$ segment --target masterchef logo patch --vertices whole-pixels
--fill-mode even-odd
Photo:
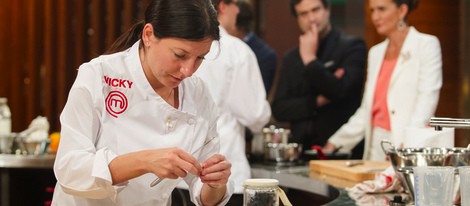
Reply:
[[[128,100],[125,94],[120,91],[116,90],[111,90],[108,94],[105,100],[106,111],[112,116],[116,118],[126,110],[128,106]],[[104,76],[104,80],[106,84],[107,84],[111,87],[117,88],[128,89],[132,88],[133,82],[128,80],[115,78],[111,78],[106,76]]]
[[[122,92],[118,91],[111,91],[106,98],[105,102],[106,104],[106,109],[108,113],[112,116],[116,118],[127,109],[128,105],[128,101],[127,98]]]

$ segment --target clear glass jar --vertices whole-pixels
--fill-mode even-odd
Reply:
[[[11,113],[10,109],[8,105],[7,98],[3,97],[0,97],[0,136],[3,135],[10,135],[12,128],[11,117]]]
[[[278,188],[279,181],[275,179],[247,179],[244,183],[244,202],[243,206],[257,206],[261,205],[266,206],[279,206],[279,199],[277,191],[279,187]]]

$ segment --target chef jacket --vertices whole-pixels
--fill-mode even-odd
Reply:
[[[251,174],[250,167],[245,152],[245,127],[250,128],[254,132],[260,132],[270,119],[271,113],[270,105],[266,97],[266,93],[257,60],[255,55],[248,45],[241,40],[233,36],[229,35],[223,27],[219,27],[221,38],[219,42],[214,42],[209,53],[204,61],[196,72],[195,75],[201,78],[206,83],[215,102],[220,111],[220,116],[217,124],[217,128],[221,141],[221,153],[227,157],[232,163],[232,173],[230,177],[233,181],[235,185],[235,193],[239,194],[243,192],[243,184],[246,179],[251,178]]]
[[[151,173],[140,176],[119,185],[113,185],[108,165],[116,156],[136,151],[178,147],[191,154],[203,145],[204,148],[194,155],[201,163],[220,149],[218,136],[204,147],[204,143],[213,137],[218,135],[216,131],[217,111],[204,83],[196,77],[187,78],[178,86],[180,107],[176,109],[167,103],[154,90],[146,79],[139,58],[139,41],[128,50],[110,55],[103,55],[80,66],[77,77],[70,91],[67,102],[60,117],[61,125],[61,139],[54,166],[57,182],[53,198],[53,205],[94,205],[98,206],[109,205],[170,205],[172,191],[182,179],[165,179],[153,188],[148,185],[158,176]],[[202,205],[200,199],[201,182],[199,178],[189,174],[183,179],[189,186],[193,202],[198,205]],[[233,185],[229,182],[227,191],[220,205],[224,205],[228,200],[233,190]]]

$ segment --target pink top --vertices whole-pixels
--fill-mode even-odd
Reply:
[[[392,60],[384,60],[377,80],[372,110],[372,127],[379,127],[388,131],[391,130],[389,113],[388,112],[387,100],[387,96],[390,80],[395,66],[398,59],[394,59]]]

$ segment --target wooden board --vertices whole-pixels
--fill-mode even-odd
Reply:
[[[311,160],[309,163],[309,167],[311,172],[315,172],[321,174],[345,179],[357,182],[361,182],[365,180],[371,180],[375,178],[375,174],[383,171],[387,168],[391,166],[391,163],[387,161],[363,161],[363,164],[356,165],[350,167],[346,165],[346,162],[351,161],[358,161],[356,160]]]

